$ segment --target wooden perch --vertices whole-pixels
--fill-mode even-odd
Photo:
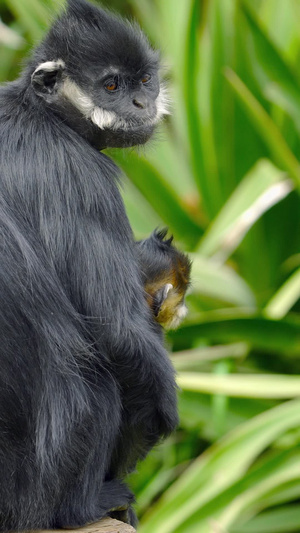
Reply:
[[[131,526],[123,522],[114,519],[108,518],[104,518],[98,522],[79,528],[75,529],[61,530],[43,530],[38,533],[54,533],[54,531],[60,531],[60,533],[63,531],[68,531],[68,533],[74,531],[74,533],[136,533],[135,529]]]

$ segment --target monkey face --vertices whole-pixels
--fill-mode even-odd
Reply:
[[[137,74],[132,71],[119,68],[110,68],[110,74],[106,73],[96,85],[98,89],[93,88],[94,100],[98,104],[93,113],[92,120],[99,129],[104,131],[106,146],[121,147],[142,144],[150,138],[156,125],[166,112],[166,93],[165,88],[160,86],[157,69],[149,66],[144,74]]]
[[[151,135],[156,125],[164,115],[168,113],[166,89],[159,82],[159,57],[157,52],[152,49],[140,29],[94,6],[84,4],[85,17],[82,21],[81,2],[71,3],[67,6],[67,12],[57,20],[34,58],[34,68],[31,74],[31,84],[35,94],[56,109],[73,128],[78,130],[100,149],[107,147],[123,147],[144,143]],[[87,8],[90,12],[90,17],[86,17]]]

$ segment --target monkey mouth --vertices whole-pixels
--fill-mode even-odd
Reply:
[[[130,132],[139,130],[141,131],[146,128],[154,128],[161,119],[162,116],[156,107],[155,112],[140,118],[130,116],[128,117],[119,117],[116,113],[112,111],[108,111],[104,109],[99,107],[95,107],[91,113],[90,120],[99,128],[103,130],[122,131],[126,132]]]

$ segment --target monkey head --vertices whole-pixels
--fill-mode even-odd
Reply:
[[[66,122],[99,149],[110,147],[123,147],[142,144],[148,140],[157,124],[163,116],[168,113],[166,92],[159,79],[159,53],[152,49],[142,31],[136,26],[82,0],[69,0],[66,9],[55,22],[44,40],[37,50],[26,72],[35,96],[60,114]]]
[[[157,322],[167,329],[175,329],[185,317],[187,313],[187,308],[185,304],[185,295],[190,282],[191,262],[187,256],[175,248],[172,244],[173,237],[166,239],[167,230],[155,231],[149,238],[137,243],[138,255],[143,278],[147,302],[152,310],[155,318]]]

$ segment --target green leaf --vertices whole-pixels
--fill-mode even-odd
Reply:
[[[243,358],[248,354],[249,349],[247,344],[242,342],[232,344],[216,346],[211,346],[189,350],[179,351],[172,354],[172,361],[174,366],[177,371],[189,369],[210,362],[219,361],[223,359],[236,358]]]
[[[129,3],[134,7],[136,16],[143,20],[143,27],[147,33],[154,41],[158,41],[159,37],[159,23],[157,23],[157,12],[155,4],[146,0],[129,0]]]
[[[117,153],[113,152],[113,156],[122,167],[128,177],[152,206],[162,219],[170,228],[177,238],[185,242],[187,247],[193,247],[197,243],[202,230],[190,216],[182,205],[179,197],[155,167],[142,157],[140,157],[134,152],[127,154],[119,150]]]
[[[217,375],[217,374],[194,372],[180,372],[177,377],[177,382],[180,388],[187,390],[203,393],[214,394],[223,394],[227,396],[250,398],[279,399],[287,399],[300,397],[300,377],[289,375],[255,374],[245,374],[247,375],[235,374]]]
[[[179,527],[178,532],[187,533],[206,533],[209,524],[213,524],[223,531],[225,525],[225,530],[231,532],[231,528],[226,526],[234,526],[236,522],[241,522],[265,508],[265,497],[276,487],[284,487],[288,483],[297,481],[297,474],[295,475],[299,467],[299,451],[295,451],[274,453],[266,451],[249,470],[247,473],[205,505],[185,521],[184,525],[184,529]]]
[[[241,0],[241,8],[246,19],[252,35],[255,51],[256,59],[260,66],[265,72],[269,79],[278,83],[284,88],[287,93],[293,95],[300,106],[300,98],[299,94],[300,88],[300,78],[283,56],[279,48],[277,48],[266,32],[263,26],[262,21],[258,19],[257,15],[244,0]]]
[[[297,301],[300,296],[300,269],[297,269],[292,275],[273,296],[267,305],[265,309],[265,314],[269,317],[278,319],[284,317]]]
[[[201,254],[208,255],[218,252],[223,260],[234,251],[254,223],[271,207],[286,196],[292,190],[292,185],[290,181],[286,179],[286,175],[267,160],[260,160],[251,170],[237,187],[231,196],[223,206],[217,217],[211,224],[201,240],[200,245],[198,249]]]
[[[250,288],[242,278],[232,269],[225,265],[221,265],[214,261],[201,256],[197,254],[190,254],[193,262],[192,269],[192,287],[193,293],[207,296],[242,307],[247,307],[255,309],[256,305],[254,295]]]
[[[298,504],[281,507],[283,508],[274,509],[264,512],[243,525],[230,528],[230,533],[298,533],[300,530],[300,509]]]
[[[258,132],[272,153],[274,158],[283,169],[287,171],[298,187],[300,186],[300,166],[298,161],[290,149],[280,131],[263,107],[233,70],[227,68],[225,71],[225,76],[248,113],[249,117],[252,121]]]
[[[0,46],[4,45],[6,47],[11,50],[19,50],[25,47],[25,41],[18,31],[16,31],[16,28],[5,24],[0,20]]]
[[[300,400],[295,400],[276,407],[262,414],[247,422],[233,431],[210,448],[205,454],[201,455],[167,492],[146,516],[140,527],[140,533],[170,533],[176,531],[185,531],[180,527],[191,515],[205,504],[229,487],[243,476],[255,458],[281,434],[291,428],[299,426],[300,420]]]
[[[23,0],[6,0],[6,2],[9,7],[14,14],[16,18],[24,28],[30,37],[31,41],[34,42],[42,37],[44,31],[46,27],[50,20],[50,13],[43,3],[38,0],[26,0],[26,2]]]
[[[199,34],[200,8],[200,2],[197,0],[191,0],[188,24],[186,29],[185,42],[185,57],[183,79],[183,91],[184,101],[186,108],[186,113],[190,146],[190,150],[195,179],[204,198],[206,207],[209,211],[211,203],[206,190],[203,186],[203,182],[200,178],[205,175],[205,171],[203,157],[203,151],[201,148],[201,132],[197,93],[199,56]]]
[[[286,483],[281,486],[274,486],[268,494],[263,496],[262,500],[263,508],[272,507],[279,504],[285,503],[291,501],[298,500],[300,497],[300,479],[296,480],[293,480]],[[283,438],[287,435],[285,435],[281,438]]]
[[[263,95],[270,100],[282,105],[296,123],[299,131],[300,123],[300,85],[299,78],[292,68],[284,59],[280,52],[272,42],[251,9],[242,2],[244,16],[245,16],[252,36],[254,53],[249,53],[249,58],[252,62],[253,69],[256,75],[255,78]]]
[[[300,350],[300,324],[299,320],[293,319],[274,320],[242,310],[230,310],[226,311],[219,311],[204,313],[201,317],[201,322],[183,325],[177,332],[170,333],[171,338],[180,337],[181,344],[185,342],[190,344],[193,341],[201,339],[208,339],[213,342],[227,343],[228,342],[246,342],[256,348],[271,353],[287,353],[299,356]]]
[[[219,527],[227,529],[234,525],[238,517],[256,504],[263,495],[268,493],[275,486],[279,486],[283,485],[289,481],[299,479],[300,475],[300,457],[297,458],[295,458],[289,462],[291,463],[280,468],[276,469],[268,476],[252,487],[245,491],[230,504],[227,507],[224,511],[218,518]]]
[[[125,179],[121,191],[122,196],[125,206],[126,211],[136,239],[143,239],[152,232],[154,227],[162,227],[164,223],[140,192],[129,180]]]
[[[188,46],[186,53],[186,81],[184,94],[186,103],[190,137],[190,141],[192,152],[191,156],[195,179],[201,195],[203,204],[208,214],[209,218],[213,218],[220,208],[222,204],[222,190],[219,173],[217,148],[214,132],[212,91],[213,71],[214,63],[209,20],[205,20],[206,24],[203,29],[197,50],[199,49],[198,66],[195,59]],[[192,29],[187,35],[187,41],[192,48],[195,45],[191,41]],[[194,77],[190,79],[190,72],[192,72]],[[195,83],[192,87],[190,83],[190,80]],[[198,6],[201,2],[195,2]]]
[[[237,63],[233,35],[236,30],[232,27],[240,24],[237,20],[236,3],[231,0],[216,0],[212,2],[207,2],[209,14],[209,20],[206,24],[206,31],[208,35],[210,48],[207,44],[206,63],[204,64],[202,55],[200,69],[204,73],[199,81],[199,107],[206,132],[204,129],[204,139],[207,143],[207,151],[210,156],[209,165],[206,164],[207,171],[206,180],[211,184],[211,176],[214,171],[211,189],[211,195],[215,196],[215,191],[217,187],[217,200],[222,199],[222,205],[236,185],[236,159],[235,154],[236,138],[239,134],[234,109],[234,96],[223,75],[223,67]],[[202,79],[209,78],[209,83],[206,83],[204,92]]]

